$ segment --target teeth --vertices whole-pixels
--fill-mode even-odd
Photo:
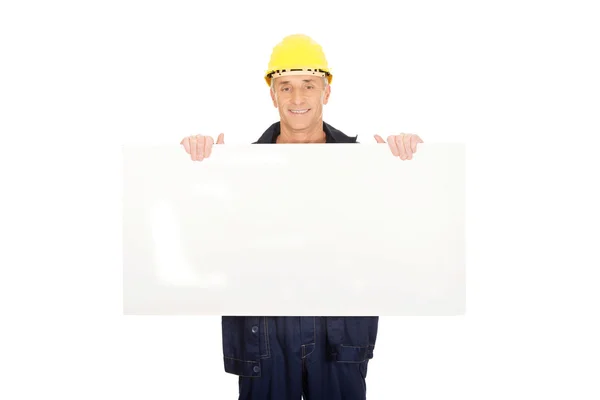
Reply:
[[[305,110],[289,110],[293,113],[300,114],[306,113],[308,110],[309,109],[303,109]]]

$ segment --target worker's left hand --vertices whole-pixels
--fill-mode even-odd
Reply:
[[[412,134],[401,134],[399,135],[392,135],[387,137],[387,142],[394,156],[400,157],[401,160],[411,160],[413,155],[417,150],[417,143],[423,143],[423,141],[418,135]],[[378,135],[373,135],[378,143],[386,143],[386,141]]]

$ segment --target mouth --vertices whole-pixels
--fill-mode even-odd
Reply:
[[[309,110],[310,112],[310,109],[301,109],[293,110],[289,109],[288,111],[293,115],[302,115],[308,113]]]

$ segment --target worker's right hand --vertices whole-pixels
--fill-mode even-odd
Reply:
[[[209,157],[212,151],[212,147],[214,142],[213,138],[209,136],[199,135],[192,135],[194,136],[189,136],[182,139],[181,143],[184,147],[187,153],[191,155],[191,159],[195,161],[201,161],[204,159]],[[222,132],[217,139],[217,144],[224,144],[224,135]]]

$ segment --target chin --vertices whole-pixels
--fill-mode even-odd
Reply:
[[[285,119],[281,121],[291,128],[295,130],[301,130],[309,128],[311,125],[312,120],[307,122],[305,121],[290,121],[289,119]]]

